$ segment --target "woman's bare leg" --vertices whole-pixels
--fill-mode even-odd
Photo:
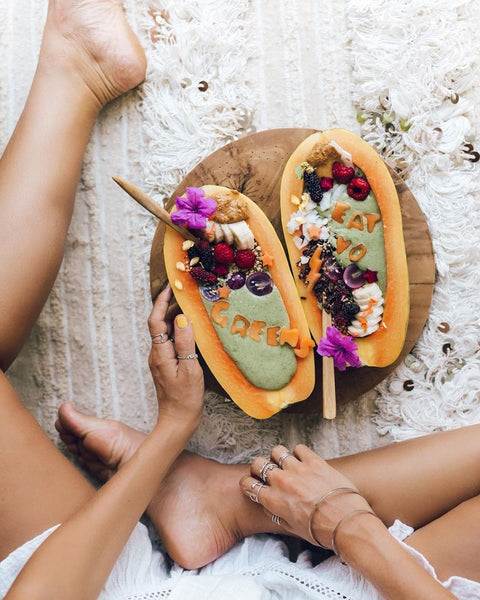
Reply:
[[[361,492],[384,522],[388,525],[397,517],[413,527],[418,528],[445,513],[463,501],[480,494],[480,424],[467,427],[417,438],[353,455],[332,460],[330,464],[355,482]]]
[[[20,545],[51,526],[63,521],[86,501],[95,490],[72,464],[61,454],[23,405],[3,373],[0,371],[0,560]]]
[[[124,19],[120,0],[50,0],[44,35],[37,70],[25,108],[0,162],[0,333],[0,368],[5,371],[15,358],[37,317],[50,291],[62,259],[65,238],[70,219],[85,148],[95,117],[104,104],[141,82],[144,76],[145,57],[136,39]]]
[[[0,162],[0,342],[0,365],[4,370],[13,361],[43,305],[55,278],[62,257],[65,235],[69,224],[84,151],[95,117],[104,104],[143,80],[145,65],[144,54],[124,18],[120,0],[50,0],[38,66],[24,111]],[[25,409],[4,375],[0,371],[0,559],[20,544],[70,515],[92,494],[92,488],[46,437],[37,423]]]
[[[463,577],[480,582],[480,563],[478,559],[480,555],[480,497],[476,496],[460,504],[444,515],[425,526],[417,530],[405,541],[424,555],[434,567],[440,580],[444,581],[454,575]]]
[[[480,492],[480,425],[465,428],[408,441],[356,455],[328,461],[352,480],[388,526],[396,517],[415,527],[420,527]],[[240,492],[238,481],[244,475],[249,473],[249,465],[223,465],[185,451],[175,463],[161,490],[151,502],[148,512],[172,557],[184,567],[196,568],[221,555],[239,539],[254,533],[282,533],[283,529],[272,522],[258,505],[253,503]],[[103,480],[108,479],[113,472],[130,457],[145,435],[117,421],[106,421],[77,413],[69,403],[61,407],[57,428],[70,451],[79,456],[89,470]]]

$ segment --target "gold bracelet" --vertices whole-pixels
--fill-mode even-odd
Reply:
[[[339,528],[345,521],[354,516],[360,514],[369,514],[374,516],[378,518],[376,514],[372,511],[367,509],[358,509],[349,513],[342,518],[337,524],[334,529],[332,533],[331,541],[331,545],[332,549],[337,556],[341,559],[341,557],[337,549],[335,539],[337,533]]]
[[[313,544],[322,548],[326,550],[331,550],[332,548],[325,546],[318,542],[313,533],[312,527],[313,517],[317,509],[324,500],[329,496],[341,493],[347,492],[356,494],[361,495],[358,491],[352,488],[346,487],[340,487],[331,490],[322,495],[315,503],[309,517],[308,526],[309,537],[313,540]]]

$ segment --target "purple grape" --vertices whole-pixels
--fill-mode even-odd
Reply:
[[[219,288],[207,286],[202,286],[200,289],[201,293],[206,300],[213,302],[215,302],[219,300],[219,296],[218,289]]]
[[[323,267],[325,271],[328,278],[333,281],[340,281],[343,276],[343,270],[338,264],[332,256],[330,256],[325,259],[323,263]]]
[[[273,288],[273,283],[271,278],[268,273],[264,272],[257,272],[248,276],[246,283],[247,289],[253,294],[259,296],[263,296],[268,294],[272,292]]]
[[[230,289],[234,290],[242,288],[245,284],[245,276],[242,272],[238,272],[233,274],[232,275],[227,281],[227,284]]]
[[[363,277],[363,271],[359,267],[354,264],[349,264],[345,269],[343,273],[343,278],[345,282],[350,288],[355,289],[359,288],[364,285],[366,281]]]

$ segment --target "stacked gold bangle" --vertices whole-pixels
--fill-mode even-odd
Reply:
[[[345,521],[354,516],[360,514],[369,514],[378,517],[373,511],[366,509],[358,509],[353,511],[352,511],[343,517],[337,524],[334,529],[332,533],[331,542],[331,548],[336,555],[341,558],[340,554],[337,549],[335,540],[337,532],[339,528]]]
[[[373,511],[366,509],[360,509],[354,510],[342,517],[335,527],[332,533],[330,547],[325,546],[319,542],[314,536],[312,526],[314,514],[322,502],[326,500],[328,497],[342,493],[352,493],[361,495],[357,490],[347,487],[340,487],[331,490],[322,495],[315,503],[309,517],[308,526],[309,537],[313,540],[313,544],[327,550],[332,550],[338,557],[339,555],[337,550],[335,541],[336,535],[340,527],[345,521],[354,516],[362,513],[376,516]]]

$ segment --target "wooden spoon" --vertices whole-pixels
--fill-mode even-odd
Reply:
[[[170,227],[176,231],[186,239],[196,242],[199,238],[186,229],[173,223],[169,213],[144,192],[142,190],[135,186],[118,177],[115,176],[111,178],[137,202],[152,214],[162,221],[166,225]]]

